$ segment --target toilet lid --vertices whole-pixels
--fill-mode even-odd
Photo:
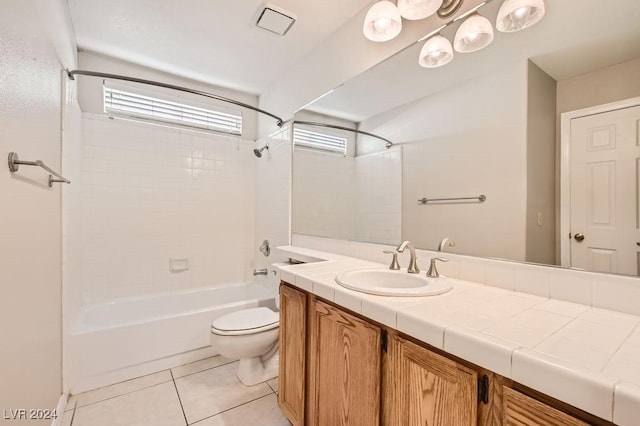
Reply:
[[[211,327],[212,331],[229,332],[241,332],[250,333],[269,330],[277,327],[279,323],[279,315],[266,307],[246,309],[230,313],[222,316],[214,320]]]

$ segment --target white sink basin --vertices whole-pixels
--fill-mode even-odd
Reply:
[[[336,282],[341,285],[352,290],[370,294],[388,296],[430,296],[442,294],[451,290],[453,286],[452,281],[446,277],[430,278],[423,272],[419,274],[408,274],[405,269],[397,271],[386,269],[359,269],[342,272],[336,276]]]

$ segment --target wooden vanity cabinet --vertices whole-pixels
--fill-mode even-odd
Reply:
[[[381,332],[380,328],[330,305],[312,298],[310,303],[308,359],[308,370],[307,425],[379,425],[380,401]]]
[[[294,426],[301,426],[305,424],[305,405],[306,347],[307,329],[306,325],[307,309],[307,294],[285,285],[280,285],[280,291],[279,355],[279,385],[278,402],[282,411]]]
[[[426,347],[413,339],[333,305],[283,283],[280,287],[280,358],[279,403],[281,409],[293,425],[412,426],[456,426],[545,425],[549,426],[610,425],[610,423],[528,389],[492,372]],[[585,419],[587,424],[567,412]]]
[[[511,388],[504,387],[504,411],[503,424],[506,426],[528,426],[533,425],[566,426],[586,426],[589,424],[580,420],[539,401],[529,397]]]
[[[428,350],[398,336],[389,335],[383,370],[383,425],[430,425],[453,426],[473,426],[477,424],[478,390],[478,376],[477,372],[452,360]]]

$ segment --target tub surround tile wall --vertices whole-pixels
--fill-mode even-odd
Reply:
[[[78,191],[68,194],[65,207],[69,286],[82,288],[82,302],[86,304],[107,301],[122,297],[183,290],[229,282],[244,282],[253,266],[254,188],[253,142],[224,136],[177,129],[124,120],[112,120],[102,116],[84,114],[81,153],[80,173],[73,181]],[[188,270],[176,273],[170,270],[170,259],[188,259]]]
[[[388,260],[373,252],[373,245],[294,235],[292,247],[280,248],[285,256],[326,259],[319,262],[302,265],[280,266],[280,278],[354,311],[419,339],[427,343],[603,418],[621,425],[634,425],[640,405],[640,364],[640,317],[633,311],[638,304],[632,278],[491,260],[418,250],[419,264],[436,255],[451,258],[447,265],[449,276],[454,279],[454,291],[432,298],[401,298],[374,296],[352,291],[336,284],[334,278],[339,272],[360,267],[384,267]],[[591,291],[597,280],[604,289],[609,277],[618,293],[614,298],[607,294],[603,300]],[[316,251],[314,247],[332,248],[327,252]],[[568,301],[550,298],[559,293]],[[603,309],[602,305],[617,307],[619,310]],[[576,296],[572,295],[568,288],[577,288]],[[478,278],[475,282],[466,281],[470,276]],[[378,245],[378,252],[387,247]],[[405,265],[408,259],[402,259],[400,264]],[[585,300],[593,303],[580,304]]]
[[[394,147],[390,149],[356,157],[346,156],[301,148],[295,149],[293,167],[292,227],[297,232],[313,235],[324,235],[349,240],[392,242],[400,239],[401,221],[402,173],[402,147]],[[378,141],[375,146],[378,151],[382,145]]]

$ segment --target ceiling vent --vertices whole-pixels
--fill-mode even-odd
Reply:
[[[267,3],[261,5],[257,12],[256,26],[281,36],[285,35],[296,21],[296,15],[293,14],[281,8],[271,4]]]

